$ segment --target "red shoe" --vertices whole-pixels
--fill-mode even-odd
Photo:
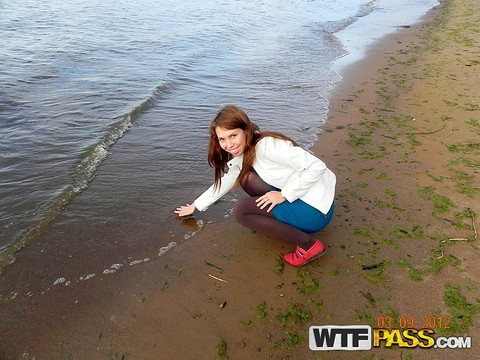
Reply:
[[[318,239],[310,249],[306,250],[298,246],[297,247],[295,252],[286,254],[283,258],[285,262],[293,266],[297,267],[302,266],[315,259],[325,254],[327,250],[324,244]]]

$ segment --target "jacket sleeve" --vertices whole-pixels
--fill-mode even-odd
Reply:
[[[200,211],[204,211],[211,205],[222,197],[229,191],[232,189],[240,172],[240,167],[235,165],[230,167],[228,171],[221,179],[221,185],[215,189],[215,186],[213,185],[209,188],[201,195],[197,198],[194,202],[195,207]]]
[[[287,169],[290,169],[281,189],[282,196],[286,198],[289,202],[293,202],[301,197],[317,182],[322,178],[323,174],[327,171],[327,167],[325,163],[309,152],[298,146],[294,146],[291,142],[279,139],[269,138],[265,138],[269,140],[262,149],[265,157],[279,166],[283,166]]]

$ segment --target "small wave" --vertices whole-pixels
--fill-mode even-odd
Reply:
[[[327,21],[320,24],[321,29],[331,34],[338,32],[345,29],[354,23],[360,18],[368,15],[378,8],[378,0],[374,0],[362,5],[356,15],[343,19],[336,21]]]
[[[108,157],[110,148],[132,127],[132,123],[144,112],[148,110],[154,106],[160,98],[172,91],[176,83],[172,82],[167,84],[156,87],[148,98],[138,105],[134,107],[130,112],[120,117],[120,119],[111,125],[106,132],[106,135],[102,138],[100,142],[88,148],[83,154],[79,163],[72,174],[73,188],[74,192],[78,193],[87,188],[89,183],[93,180],[96,170],[103,161]]]
[[[57,79],[58,77],[58,75],[49,75],[43,74],[45,75],[37,75],[32,77],[33,80],[44,80]]]
[[[353,16],[346,19],[344,19],[336,21],[327,21],[321,24],[321,29],[327,32],[328,33],[333,34],[342,30],[353,24],[353,23],[358,20],[358,17],[354,16]]]
[[[71,174],[71,184],[66,186],[64,190],[53,200],[48,210],[40,220],[31,228],[27,230],[16,239],[14,243],[0,250],[0,273],[9,265],[15,262],[16,252],[30,243],[44,232],[67,205],[80,193],[87,188],[89,183],[93,180],[97,169],[104,160],[108,157],[110,149],[132,126],[132,123],[144,112],[151,108],[164,96],[172,91],[180,82],[173,80],[171,82],[158,86],[154,89],[149,97],[138,105],[132,108],[130,112],[121,116],[106,130],[106,134],[98,143],[91,146],[84,151],[81,155],[78,163]]]
[[[374,0],[362,5],[359,10],[356,16],[359,17],[363,17],[368,15],[378,8],[378,6],[379,0]]]

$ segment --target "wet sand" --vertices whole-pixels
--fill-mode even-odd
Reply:
[[[334,170],[338,178],[336,215],[329,227],[317,235],[330,247],[325,257],[300,269],[280,266],[280,255],[292,250],[292,245],[245,229],[231,219],[218,224],[207,224],[198,235],[172,249],[166,255],[132,267],[71,286],[43,286],[43,293],[1,299],[0,359],[401,359],[454,359],[475,358],[480,355],[476,342],[480,339],[478,291],[479,277],[478,246],[475,235],[476,214],[480,214],[479,187],[479,164],[480,106],[478,102],[479,84],[480,5],[474,0],[453,0],[430,12],[423,22],[409,29],[401,29],[374,45],[365,59],[342,71],[344,79],[332,92],[329,118],[313,151]],[[419,330],[433,316],[436,334],[448,336],[472,336],[473,348],[460,350],[377,348],[364,352],[312,352],[308,346],[308,328],[312,325],[378,325],[390,317],[396,329],[404,325],[404,319]],[[48,263],[36,263],[38,273],[32,270],[27,252],[4,275],[12,285],[37,276],[39,282],[56,268]],[[150,241],[156,236],[145,229],[134,235]]]

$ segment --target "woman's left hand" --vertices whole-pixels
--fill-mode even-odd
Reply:
[[[280,191],[271,191],[261,196],[256,200],[257,204],[257,207],[259,207],[263,209],[268,206],[267,211],[268,212],[269,212],[278,204],[282,203],[286,200],[282,195]]]

